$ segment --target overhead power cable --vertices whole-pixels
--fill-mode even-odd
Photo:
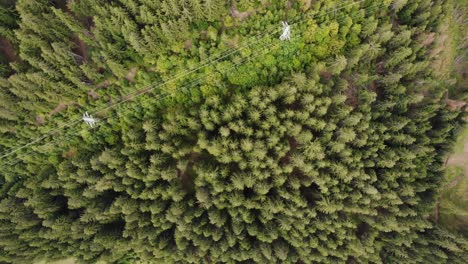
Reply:
[[[209,59],[205,62],[201,63],[196,67],[176,75],[166,81],[160,82],[154,85],[135,91],[124,96],[121,97],[124,99],[103,108],[91,111],[90,116],[95,115],[113,108],[119,105],[151,91],[156,88],[164,86],[181,79],[199,70],[215,63],[257,43],[266,38],[280,32],[284,33],[285,28],[277,29],[271,32],[263,33],[263,37],[257,38],[262,35],[262,33],[248,39],[244,45],[238,48],[233,49],[229,49],[220,53]],[[16,148],[5,153],[5,152],[0,156],[0,160],[12,155],[21,150],[37,143],[67,128],[82,122],[82,115],[75,118],[44,135],[22,146]],[[340,6],[329,9],[330,10],[320,15],[316,14],[310,18],[318,18],[331,13],[336,13],[336,11],[361,3],[368,0],[360,0],[358,1],[348,1]],[[306,21],[311,13],[309,13],[299,17],[298,21],[290,24],[286,24],[289,28],[288,30],[290,35],[290,29],[292,26],[296,26]],[[249,43],[251,38],[254,38],[254,42]]]

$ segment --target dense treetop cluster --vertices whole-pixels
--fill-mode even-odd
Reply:
[[[209,0],[130,0],[108,1],[86,0],[19,0],[0,2],[0,39],[4,53],[0,66],[0,164],[0,263],[29,263],[35,260],[72,258],[85,263],[467,263],[467,239],[439,228],[429,218],[440,188],[444,154],[450,147],[463,116],[461,111],[448,109],[443,99],[450,83],[446,80],[437,78],[430,63],[438,54],[433,51],[439,25],[451,5],[450,0],[308,1],[245,0],[233,1]],[[10,151],[62,127],[84,112],[107,108],[97,113],[100,124],[92,129],[81,123],[59,130],[50,137],[10,155]],[[291,41],[279,41],[281,23],[284,19],[291,24]]]

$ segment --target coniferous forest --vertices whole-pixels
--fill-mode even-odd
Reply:
[[[468,234],[453,232],[434,221],[433,213],[443,184],[444,161],[466,119],[467,89],[435,65],[450,64],[444,39],[451,38],[441,29],[464,0],[157,0],[0,0],[0,263],[33,263],[71,258],[77,263],[451,263],[468,263]],[[284,21],[290,25],[290,39],[280,39]],[[86,112],[96,122],[90,125],[81,120]]]

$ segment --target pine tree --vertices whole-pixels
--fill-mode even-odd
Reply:
[[[99,113],[100,125],[91,129],[79,125],[55,134],[43,142],[1,160],[0,185],[0,263],[27,263],[42,259],[49,261],[70,256],[84,263],[116,263],[123,261],[149,263],[397,263],[466,262],[466,240],[434,226],[427,218],[435,204],[444,157],[462,121],[461,111],[448,111],[442,97],[446,88],[433,72],[427,48],[420,43],[420,37],[434,33],[447,6],[444,1],[378,1],[341,8],[333,15],[325,9],[334,4],[322,1],[294,3],[286,9],[283,1],[240,1],[237,6],[248,18],[235,20],[225,1],[142,0],[100,1],[91,0],[60,2],[18,0],[13,11],[0,8],[2,30],[12,38],[22,62],[13,63],[7,79],[0,79],[0,149],[4,154],[61,126],[85,110],[107,108],[106,113]],[[310,15],[305,23],[295,24],[293,40],[264,50],[266,44],[280,43],[269,27],[281,20],[295,21],[299,14]],[[268,36],[228,55],[225,41],[239,38],[239,48],[248,39],[259,34]],[[138,96],[126,97],[142,89],[148,93]],[[136,76],[128,77],[130,69],[138,69]],[[155,84],[181,76],[165,85]],[[117,108],[108,106],[126,99]]]

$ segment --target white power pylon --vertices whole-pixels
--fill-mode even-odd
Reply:
[[[98,120],[93,117],[86,112],[84,113],[86,114],[83,114],[82,120],[91,127],[94,127]]]
[[[290,36],[291,32],[290,31],[290,27],[287,22],[283,21],[282,20],[283,32],[279,39],[283,41],[286,40],[290,40]]]

